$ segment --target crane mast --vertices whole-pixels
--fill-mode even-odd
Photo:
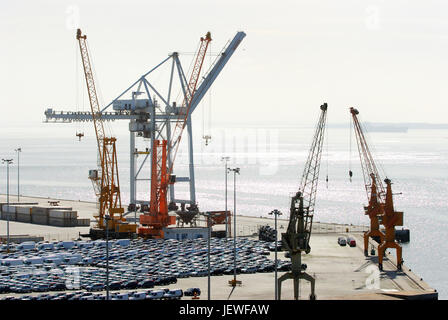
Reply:
[[[108,225],[112,232],[111,236],[125,236],[134,233],[137,226],[129,224],[124,224],[125,220],[122,215],[125,211],[121,206],[121,199],[119,182],[117,156],[115,143],[116,137],[106,137],[98,98],[96,90],[91,62],[88,51],[87,40],[87,36],[82,34],[81,30],[77,29],[76,37],[78,41],[82,60],[87,89],[89,97],[92,118],[96,135],[98,151],[98,166],[97,170],[89,170],[89,177],[92,181],[99,204],[99,213],[96,217],[98,224],[98,231],[93,233],[91,228],[91,236],[95,238],[103,236],[105,228],[105,217],[107,213],[112,221]]]
[[[175,216],[168,216],[167,190],[170,183],[174,183],[174,178],[171,174],[173,170],[174,162],[181,139],[183,131],[191,114],[190,109],[196,90],[197,85],[209,43],[212,39],[209,31],[206,36],[200,38],[200,45],[194,61],[194,63],[188,85],[184,83],[182,86],[184,98],[181,108],[179,110],[178,118],[173,129],[173,133],[169,140],[153,140],[151,175],[151,193],[149,213],[140,216],[140,222],[143,226],[138,229],[138,234],[144,237],[163,238],[163,228],[167,226],[175,223]],[[172,152],[172,159],[167,167],[167,153]],[[195,204],[191,205],[196,208]]]
[[[397,212],[394,210],[391,186],[391,180],[387,178],[383,181],[387,184],[385,189],[366,139],[363,129],[358,118],[359,111],[351,106],[350,111],[352,117],[364,181],[368,201],[368,205],[364,207],[365,215],[368,215],[370,220],[370,230],[364,233],[364,254],[368,257],[368,248],[369,238],[379,238],[380,243],[378,250],[379,270],[383,269],[382,265],[384,253],[387,248],[395,248],[397,251],[397,268],[401,270],[402,260],[402,248],[395,240],[395,226],[403,225],[403,212]],[[379,228],[381,223],[385,226],[385,235]]]
[[[290,279],[294,279],[294,296],[297,301],[298,297],[299,279],[305,279],[311,283],[311,290],[310,299],[315,299],[315,294],[314,289],[315,283],[315,279],[304,271],[306,268],[301,262],[301,255],[303,250],[307,255],[311,249],[309,245],[312,227],[317,190],[323,144],[326,128],[327,102],[320,106],[321,113],[316,127],[315,132],[304,169],[299,190],[291,199],[290,214],[288,227],[286,232],[282,234],[282,247],[290,253],[292,264],[292,268],[291,272],[285,274],[278,279],[278,297],[280,300],[281,294],[281,282]]]

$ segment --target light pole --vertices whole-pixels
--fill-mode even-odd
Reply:
[[[21,147],[18,148],[14,150],[17,152],[17,165],[18,163],[17,170],[17,178],[18,182],[17,187],[17,194],[18,202],[20,202],[20,154],[22,150]]]
[[[207,255],[208,261],[208,300],[212,299],[211,298],[211,266],[210,262],[211,248],[211,228],[210,217],[210,213],[207,213],[207,221],[208,233],[208,237],[207,242],[208,240],[208,251]]]
[[[236,278],[236,229],[236,173],[240,174],[240,168],[233,168],[235,169],[228,168],[228,172],[233,171],[234,175],[234,226],[233,230],[234,236],[234,279],[228,282],[234,287],[238,284],[241,284],[241,281],[237,281]]]
[[[108,246],[109,234],[108,222],[110,218],[110,217],[107,213],[105,216],[106,224],[106,300],[109,300],[109,244]]]
[[[230,157],[226,156],[225,157],[221,157],[221,161],[224,161],[225,163],[225,222],[226,220],[225,226],[226,238],[230,237],[228,226],[229,221],[228,220],[228,216],[227,197],[227,181],[228,169],[227,164],[230,159]]]
[[[277,273],[277,265],[278,267],[277,252],[278,235],[277,228],[277,216],[278,216],[283,214],[278,210],[276,209],[269,213],[269,215],[274,215],[275,219],[275,300],[278,300],[278,292]]]
[[[13,160],[14,159],[2,159],[2,163],[6,163],[7,165],[7,205],[8,209],[7,216],[7,253],[9,253],[10,252],[9,247],[10,242],[9,225],[9,184],[9,165],[12,164]]]

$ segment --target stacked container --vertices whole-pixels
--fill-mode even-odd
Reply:
[[[72,208],[71,207],[49,206],[33,206],[31,212],[31,221],[32,223],[37,224],[49,225],[50,219],[49,212],[52,210],[72,210]]]
[[[5,204],[1,206],[2,211],[1,218],[4,220],[16,221],[16,207],[13,205],[9,205]]]
[[[30,205],[17,205],[16,208],[16,218],[18,222],[31,223],[31,210],[32,206]]]
[[[70,210],[64,209],[52,209],[48,211],[49,221],[49,225],[63,227],[72,227],[77,226],[77,211]]]

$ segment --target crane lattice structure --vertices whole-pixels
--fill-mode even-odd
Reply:
[[[124,210],[121,205],[121,196],[119,182],[118,168],[116,148],[116,138],[106,136],[98,98],[95,86],[93,71],[87,45],[87,36],[82,34],[79,28],[76,35],[79,45],[91,110],[91,115],[94,126],[96,136],[98,151],[98,166],[97,170],[90,170],[89,177],[92,181],[99,204],[99,210],[98,215],[94,215],[97,221],[97,234],[93,237],[101,237],[106,228],[105,219],[106,214],[110,215],[111,223],[107,225],[111,231],[112,236],[117,235],[126,235],[128,236],[136,231],[136,224],[126,224],[123,216]]]
[[[397,212],[394,210],[391,186],[391,180],[387,178],[383,181],[387,184],[385,188],[366,139],[363,128],[358,118],[359,111],[351,106],[350,110],[354,127],[366,192],[368,200],[368,205],[364,207],[365,215],[368,215],[370,220],[370,230],[364,233],[364,254],[368,257],[368,247],[369,239],[376,237],[380,239],[380,244],[378,250],[379,269],[383,270],[383,258],[386,248],[395,248],[397,252],[397,268],[401,270],[402,260],[402,249],[395,239],[395,226],[403,226],[403,212]],[[381,223],[385,226],[385,235],[379,228]]]
[[[169,199],[168,211],[178,210],[180,204],[180,212],[190,212],[194,214],[198,211],[195,190],[192,114],[247,34],[243,32],[237,32],[233,39],[227,43],[216,59],[202,76],[194,76],[194,69],[188,82],[177,51],[172,53],[153,68],[141,76],[119,95],[97,113],[101,116],[102,121],[128,120],[130,135],[130,201],[127,214],[134,211],[140,206],[141,211],[149,211],[150,203],[149,199],[137,199],[137,181],[150,181],[152,177],[154,161],[152,156],[156,140],[162,141],[166,139],[166,167],[169,174],[167,195]],[[92,112],[78,112],[56,111],[52,108],[48,108],[45,112],[46,122],[60,122],[64,123],[93,121]],[[180,137],[184,128],[187,133],[187,144],[188,174],[184,176],[175,176],[173,167],[174,158],[180,143]],[[174,181],[188,183],[189,195],[186,199],[180,199],[176,197]],[[160,85],[155,83],[161,75],[155,75],[164,66],[169,66],[168,83]],[[149,139],[149,146],[143,150],[137,150],[136,145],[136,138],[143,138],[145,144]],[[182,103],[178,103],[172,97],[175,90],[180,90]],[[191,89],[192,79],[196,79],[195,91]],[[159,155],[163,155],[163,146],[158,144]],[[146,172],[148,167],[151,174],[148,178],[142,175]],[[139,163],[138,159],[141,155],[143,159]],[[114,111],[107,111],[111,106]]]
[[[311,235],[320,167],[323,143],[325,134],[327,109],[327,102],[320,106],[321,113],[316,127],[315,132],[304,169],[299,190],[291,199],[290,215],[288,227],[286,232],[282,234],[282,246],[284,250],[288,250],[290,254],[292,265],[292,271],[281,276],[278,280],[278,299],[281,299],[281,283],[288,279],[293,279],[294,283],[294,298],[297,300],[299,296],[299,283],[300,279],[305,279],[311,283],[311,290],[310,299],[315,300],[315,279],[310,275],[305,272],[306,268],[301,262],[301,255],[303,250],[307,255],[311,249],[309,243]]]

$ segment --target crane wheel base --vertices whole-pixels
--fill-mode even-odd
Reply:
[[[382,271],[383,271],[383,265],[381,264],[379,264],[379,270]]]
[[[368,250],[364,250],[364,254],[367,258],[368,254]]]

